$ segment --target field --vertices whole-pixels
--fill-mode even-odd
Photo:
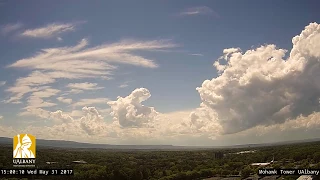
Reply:
[[[274,168],[320,168],[320,142],[305,143],[253,148],[248,147],[244,148],[220,149],[203,150],[163,151],[147,151],[139,150],[133,151],[123,150],[83,149],[42,148],[37,148],[37,156],[36,163],[39,168],[74,168],[74,176],[62,177],[51,176],[49,177],[29,177],[27,178],[50,179],[77,179],[81,180],[90,179],[98,180],[102,179],[119,180],[140,180],[144,179],[157,180],[182,180],[203,179],[211,177],[233,177],[241,179],[256,175],[258,168],[250,166],[251,163],[258,162],[267,162],[271,161],[274,155],[275,163],[271,166]],[[12,148],[8,146],[0,146],[0,168],[12,168]],[[235,154],[238,152],[248,151],[246,150],[257,150],[253,153]],[[82,160],[88,163],[85,164],[76,164],[71,161]],[[298,176],[283,176],[284,179],[296,179]],[[15,179],[7,176],[1,179]],[[48,164],[45,162],[58,162],[55,164]]]

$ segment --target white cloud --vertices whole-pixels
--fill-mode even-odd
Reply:
[[[75,111],[71,113],[64,113],[63,111],[59,110],[52,112],[39,109],[33,111],[35,112],[29,112],[32,114],[36,114],[40,117],[46,120],[51,120],[55,124],[52,126],[30,126],[25,129],[21,132],[28,131],[32,132],[36,135],[39,135],[46,138],[55,139],[64,139],[68,136],[72,136],[76,138],[72,140],[80,140],[77,138],[85,138],[91,135],[93,138],[97,138],[97,136],[101,136],[105,135],[114,130],[118,127],[113,124],[109,124],[105,123],[103,117],[99,113],[95,107],[83,107],[81,111],[74,113]],[[73,118],[77,116],[79,118]]]
[[[41,127],[31,126],[27,127],[25,131],[33,132],[37,137],[41,137],[51,139],[66,139],[66,137],[70,137],[74,140],[78,141],[82,139],[82,142],[87,139],[93,140],[97,139],[101,142],[99,137],[104,138],[109,138],[112,136],[117,136],[117,131],[120,130],[120,126],[115,123],[107,124],[102,117],[95,107],[83,107],[81,113],[81,117],[77,118],[73,118],[70,114],[62,112],[61,110],[54,112],[50,112],[47,118],[52,119],[55,125],[48,127],[49,126]]]
[[[37,91],[32,93],[31,97],[43,98],[47,98],[53,96],[55,96],[58,92],[59,94],[60,90],[51,88],[47,88],[43,89],[41,91]]]
[[[50,117],[50,112],[41,108],[32,108],[34,107],[28,108],[29,107],[25,108],[24,109],[26,110],[18,114],[20,116],[34,116],[46,119]]]
[[[101,109],[100,107],[99,112],[102,114],[110,115],[111,111],[112,111],[111,108],[107,108]]]
[[[170,138],[177,137],[181,135],[187,135],[185,134],[192,136],[197,135],[196,132],[192,132],[192,128],[190,125],[189,115],[191,112],[191,110],[187,110],[183,111],[178,111],[167,113],[158,113],[158,114],[155,119],[154,123],[155,125],[153,126],[157,129],[152,133],[156,134],[155,137],[159,137]]]
[[[4,34],[5,34],[15,31],[19,29],[24,25],[20,23],[15,23],[13,24],[9,24],[2,26],[1,32]]]
[[[68,47],[45,49],[41,52],[30,58],[22,59],[11,65],[8,67],[19,67],[32,68],[42,70],[55,70],[64,71],[68,70],[71,72],[84,74],[97,75],[105,75],[109,74],[102,70],[108,70],[116,68],[108,64],[105,62],[114,63],[129,64],[139,66],[153,68],[158,67],[152,60],[143,58],[143,57],[131,54],[132,51],[141,50],[151,50],[176,47],[176,45],[170,42],[166,41],[147,41],[143,42],[135,41],[121,41],[121,42],[107,45],[97,46],[93,48],[83,49],[84,47],[88,45],[88,41],[84,39],[77,45],[72,47]]]
[[[117,87],[121,88],[125,88],[129,86],[129,82],[127,82],[129,81],[125,82]]]
[[[195,54],[191,54],[189,55],[196,56],[205,56],[203,54],[199,54],[193,53]]]
[[[320,25],[313,23],[306,27],[300,35],[293,38],[293,46],[289,58],[284,59],[286,50],[279,49],[274,45],[267,45],[243,52],[238,48],[225,49],[222,56],[213,64],[220,73],[218,77],[204,81],[201,87],[197,88],[202,102],[199,108],[194,110],[161,114],[152,108],[141,104],[152,96],[146,88],[135,89],[129,96],[119,98],[114,101],[110,101],[106,98],[84,99],[76,102],[71,106],[76,107],[86,106],[81,111],[75,110],[68,112],[59,111],[52,112],[46,109],[57,105],[47,99],[59,94],[60,90],[52,88],[47,85],[55,83],[57,79],[63,78],[70,80],[101,77],[102,73],[108,77],[115,68],[108,63],[123,63],[122,54],[129,55],[135,50],[152,50],[163,47],[157,42],[150,43],[145,42],[127,41],[84,49],[88,42],[84,39],[77,46],[48,49],[44,50],[33,57],[19,60],[10,67],[27,68],[33,70],[29,75],[18,79],[13,87],[9,87],[7,91],[14,94],[7,102],[19,102],[27,94],[26,105],[20,115],[31,115],[52,120],[56,124],[52,126],[29,126],[24,130],[34,132],[36,136],[43,138],[58,139],[65,139],[69,137],[73,140],[94,142],[96,141],[110,143],[130,142],[138,144],[145,142],[186,142],[196,139],[201,140],[211,138],[210,142],[221,142],[229,139],[236,139],[235,143],[242,143],[237,138],[258,140],[261,135],[268,137],[274,134],[294,131],[309,132],[320,129],[320,107],[319,103],[320,95],[320,54],[318,50],[320,46]],[[94,83],[71,83],[67,86],[73,90],[93,90],[99,87]],[[145,61],[135,61],[136,54],[131,56],[132,60],[125,63],[139,66],[153,68],[157,66],[152,60],[141,58]],[[94,107],[86,107],[94,104],[108,104],[112,108],[99,111]],[[11,134],[15,129],[8,127],[0,126],[0,133]],[[114,122],[106,122],[101,114],[111,112]],[[61,97],[56,97],[60,102],[72,103],[72,100]],[[109,69],[101,68],[101,64],[105,65]],[[119,59],[111,59],[115,56]]]
[[[26,94],[33,91],[36,86],[51,84],[56,82],[56,79],[68,79],[70,80],[86,78],[95,78],[100,77],[107,80],[109,75],[111,77],[112,71],[117,68],[109,63],[114,63],[127,64],[149,68],[156,68],[157,64],[153,60],[132,54],[133,51],[140,50],[152,50],[170,48],[176,47],[176,45],[167,40],[151,41],[139,41],[125,40],[118,43],[107,44],[90,48],[84,49],[88,44],[87,40],[83,39],[76,45],[72,47],[65,47],[44,49],[32,57],[19,60],[8,67],[21,68],[27,68],[33,70],[28,76],[18,78],[14,86],[7,89],[7,92],[11,92],[12,96],[4,102],[9,103],[20,103],[20,99]],[[80,93],[82,89],[75,89],[70,91],[73,92]],[[81,88],[87,88],[84,86],[89,86],[93,84],[87,83]]]
[[[67,114],[65,114],[60,110],[54,112],[50,112],[50,118],[54,120],[57,123],[69,123],[73,121],[73,118]]]
[[[12,137],[17,134],[19,133],[11,126],[1,126],[0,124],[0,136],[3,137]]]
[[[4,118],[2,117],[4,116],[0,115],[0,120]]]
[[[82,111],[76,110],[74,110],[70,112],[72,113],[68,114],[72,117],[81,117],[82,115]]]
[[[111,115],[112,116],[113,116],[115,120],[119,121],[119,124],[123,127],[139,127],[152,126],[154,120],[156,115],[158,114],[153,107],[148,107],[141,104],[141,103],[149,98],[150,98],[151,94],[150,93],[147,89],[143,88],[139,88],[139,89],[134,90],[131,94],[126,97],[118,97],[117,101],[112,101],[108,102],[108,105],[110,105],[112,110]]]
[[[122,84],[118,87],[121,88],[125,88],[129,86],[128,84]]]
[[[207,108],[207,107],[202,105],[201,107],[190,113],[190,122],[185,125],[190,126],[192,132],[196,134],[205,134],[211,137],[211,138],[215,138],[216,136],[221,134],[223,131],[222,126],[218,123],[216,115],[212,110]]]
[[[79,101],[71,105],[75,107],[81,106],[79,107],[87,106],[95,104],[107,104],[108,101],[109,103],[109,99],[107,98],[96,98],[92,99],[82,99]]]
[[[127,81],[118,86],[120,88],[125,88],[129,86],[129,82],[130,83],[134,81]]]
[[[101,76],[101,79],[106,80],[110,80],[115,79],[113,77],[105,76]]]
[[[102,89],[105,87],[100,87],[96,86],[99,84],[95,83],[90,83],[87,82],[83,83],[70,83],[66,86],[72,90],[69,92],[82,92],[82,90],[97,90]]]
[[[57,37],[57,41],[61,42],[62,41],[64,40],[60,37]]]
[[[190,16],[199,15],[212,14],[217,15],[210,7],[204,6],[200,6],[196,7],[188,8],[183,11],[179,13],[179,15],[184,16]]]
[[[69,104],[73,103],[72,102],[72,99],[68,98],[61,97],[57,97],[57,100],[64,103]]]
[[[34,29],[28,29],[21,33],[21,36],[27,37],[38,38],[49,38],[54,37],[60,34],[71,31],[74,31],[76,25],[72,23],[64,23],[66,24],[58,23],[51,23],[53,24],[49,24],[43,27],[41,27]]]
[[[47,118],[52,119],[55,125],[51,126],[32,126],[22,129],[0,126],[0,133],[5,132],[5,136],[12,136],[11,131],[16,131],[21,133],[26,132],[31,132],[39,138],[44,139],[57,139],[78,141],[83,142],[117,144],[164,144],[187,145],[212,145],[225,145],[238,144],[242,142],[247,143],[260,143],[262,138],[265,142],[274,142],[282,140],[279,135],[289,133],[291,138],[293,130],[297,130],[300,134],[310,134],[315,129],[319,130],[320,126],[319,118],[320,113],[314,113],[306,117],[301,116],[293,120],[288,120],[282,124],[275,124],[271,126],[258,126],[235,134],[219,136],[214,139],[209,140],[205,134],[193,132],[187,126],[182,124],[187,122],[189,111],[182,111],[156,115],[155,128],[142,127],[136,128],[122,128],[117,120],[108,124],[94,107],[85,107],[80,111],[76,113],[82,113],[76,119],[68,113],[58,111],[49,113]],[[1,131],[3,129],[6,131]]]
[[[46,88],[50,88],[50,86],[32,87],[29,86],[32,84],[26,83],[28,84],[24,84],[16,83],[16,85],[5,90],[8,92],[10,92],[15,95],[11,97],[7,100],[4,100],[5,103],[12,103],[17,104],[21,103],[20,100],[24,95],[25,94],[32,92],[40,91]],[[40,82],[39,86],[41,84]],[[27,80],[26,78],[26,80],[25,83]]]
[[[191,114],[191,124],[201,131],[211,130],[213,135],[221,133],[226,134],[230,134],[235,133],[258,126],[271,126],[277,124],[282,124],[291,119],[295,119],[301,115],[308,116],[314,112],[320,112],[319,100],[320,96],[320,54],[318,50],[320,47],[320,25],[313,23],[305,27],[300,35],[293,38],[293,46],[288,59],[283,59],[287,51],[283,49],[277,49],[275,45],[267,45],[242,53],[240,49],[234,48],[224,50],[224,55],[218,61],[223,59],[226,63],[222,66],[219,61],[214,64],[221,73],[218,77],[204,81],[201,87],[197,88],[202,101],[201,107]]]
[[[78,89],[72,89],[65,94],[70,94],[68,93],[73,94],[77,94],[82,93],[85,91]]]
[[[260,125],[254,128],[250,129],[250,131],[255,131],[255,133],[259,136],[260,136],[277,131],[281,131],[280,132],[284,131],[288,131],[296,129],[300,130],[304,130],[307,131],[311,129],[320,129],[320,122],[319,120],[320,116],[320,112],[314,112],[307,116],[305,116],[301,115],[294,119],[290,119],[281,124],[275,124],[268,126],[264,126]]]
[[[24,111],[18,114],[21,116],[35,116],[43,118],[47,118],[49,113],[49,111],[42,109],[45,108],[56,106],[56,104],[48,101],[42,100],[45,98],[49,98],[53,96],[54,96],[60,92],[60,90],[51,88],[46,86],[42,87],[40,87],[37,89],[30,91],[32,92],[30,96],[27,98],[26,105],[23,109]]]
[[[104,125],[103,118],[99,113],[96,108],[92,107],[84,107],[82,109],[85,115],[86,116],[81,117],[80,122],[80,127],[89,135],[101,134],[101,133],[104,129]]]
[[[0,81],[0,87],[5,85],[6,83],[6,81]]]

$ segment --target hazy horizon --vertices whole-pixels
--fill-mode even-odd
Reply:
[[[32,0],[27,2],[7,1],[0,2],[0,17],[7,17],[0,20],[0,121],[0,137],[10,137],[23,132],[35,135],[37,139],[49,139],[102,144],[128,145],[224,146],[246,144],[254,144],[320,138],[320,25],[319,2],[312,0],[304,2],[294,0],[289,2],[279,1],[254,2],[247,0],[237,3],[230,1],[190,0],[166,1],[105,1],[101,2],[79,1],[55,1],[47,2]]]
[[[252,148],[258,147],[262,147],[270,145],[276,145],[276,144],[280,145],[291,144],[302,143],[306,142],[307,143],[320,141],[320,138],[313,138],[311,139],[302,139],[287,141],[279,141],[267,142],[255,143],[239,144],[219,145],[216,146],[212,145],[182,145],[162,144],[115,144],[99,143],[81,142],[69,140],[45,139],[36,139],[37,140],[37,146],[62,147],[66,147],[64,146],[68,145],[68,148],[72,148],[71,144],[75,143],[80,145],[82,144],[93,145],[91,148],[104,148],[100,146],[106,145],[106,148],[116,146],[162,146],[183,147],[188,147],[193,148],[191,147],[208,148],[215,148],[236,147],[249,146],[253,145]],[[48,144],[49,141],[53,141],[56,143],[64,142],[67,143],[60,146],[58,145],[60,144]],[[10,139],[10,143],[8,144],[11,144],[12,137],[0,137],[0,140],[6,139]],[[5,141],[1,141],[0,144],[6,144],[9,142]],[[80,148],[77,146],[73,148]],[[81,148],[87,148],[87,146],[83,147]],[[99,147],[95,146],[94,145],[98,145]],[[40,144],[39,146],[39,140],[40,142],[41,140]]]

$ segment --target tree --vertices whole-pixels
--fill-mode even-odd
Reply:
[[[315,154],[314,152],[313,159],[315,162],[320,162],[320,152],[316,152]]]
[[[241,172],[241,178],[245,178],[249,177],[252,172],[252,169],[248,166],[244,168]]]

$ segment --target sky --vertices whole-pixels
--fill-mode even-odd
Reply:
[[[53,139],[95,143],[118,144],[159,144],[211,146],[273,142],[314,138],[320,138],[320,25],[319,2],[315,0],[301,1],[263,1],[257,2],[246,0],[240,2],[216,0],[181,0],[171,1],[167,0],[149,1],[145,0],[127,1],[74,1],[17,1],[1,0],[0,6],[0,137],[10,137],[22,133],[34,134],[38,139]]]

